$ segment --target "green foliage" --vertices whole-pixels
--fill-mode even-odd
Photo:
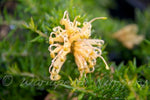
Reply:
[[[145,34],[145,40],[139,45],[132,50],[128,50],[110,36],[115,32],[131,22],[123,21],[109,17],[108,13],[107,8],[114,6],[109,0],[104,1],[102,0],[98,1],[90,0],[82,0],[84,1],[76,0],[25,0],[17,0],[17,6],[13,15],[9,14],[5,8],[4,15],[0,15],[0,24],[5,24],[12,27],[6,37],[0,40],[0,78],[1,82],[0,91],[0,99],[3,100],[33,100],[37,98],[44,99],[48,93],[53,96],[53,99],[69,99],[77,98],[81,100],[87,99],[92,100],[102,99],[101,100],[117,99],[121,100],[125,99],[130,100],[146,100],[150,99],[150,55],[150,36],[149,38],[150,28],[149,30],[150,25],[149,21],[150,19],[149,8],[143,13],[136,11],[137,15],[135,23],[139,26],[139,34]],[[105,41],[106,45],[103,49],[103,55],[109,65],[111,70],[106,70],[105,65],[101,59],[97,59],[97,64],[93,73],[87,75],[87,77],[82,77],[79,81],[79,73],[72,54],[67,55],[67,60],[63,66],[60,72],[62,78],[58,81],[50,81],[48,69],[52,59],[50,57],[48,49],[49,44],[48,42],[48,38],[54,27],[58,26],[65,10],[69,12],[70,19],[72,20],[78,15],[82,16],[77,20],[81,22],[88,21],[94,17],[103,16],[108,17],[108,20],[100,20],[92,23],[92,38],[101,38]],[[109,61],[108,55],[112,52],[120,52],[124,60],[118,65],[113,61]],[[98,5],[102,2],[101,7]],[[123,63],[125,59],[127,63]]]

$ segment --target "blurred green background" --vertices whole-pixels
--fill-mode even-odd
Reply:
[[[37,99],[42,100],[86,100],[84,99],[93,100],[111,100],[115,99],[122,100],[126,99],[129,100],[149,100],[150,98],[150,35],[150,4],[149,0],[80,0],[1,0],[0,3],[0,83],[0,100],[33,100]],[[52,28],[58,26],[65,10],[68,10],[71,21],[78,15],[82,16],[77,20],[82,23],[96,17],[107,17],[107,20],[98,20],[92,23],[92,34],[91,38],[95,38],[104,40],[105,44],[102,49],[103,53],[102,55],[106,60],[111,70],[105,70],[105,64],[98,57],[94,72],[87,75],[87,78],[84,77],[80,80],[78,79],[79,73],[72,54],[67,55],[67,59],[60,72],[62,78],[58,81],[51,81],[49,78],[49,73],[48,69],[52,59],[50,57],[48,49],[49,46],[48,39],[40,35],[39,32],[48,36],[52,33]],[[117,40],[111,37],[113,34],[122,28],[130,24],[136,24],[138,27],[137,35],[144,35],[144,40],[139,45],[135,45],[133,49],[129,49],[124,46]]]

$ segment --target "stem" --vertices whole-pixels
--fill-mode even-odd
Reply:
[[[40,31],[38,30],[34,31],[41,36],[47,38],[48,38],[48,36]]]

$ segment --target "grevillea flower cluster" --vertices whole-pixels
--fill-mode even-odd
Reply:
[[[113,38],[114,38],[121,42],[125,47],[129,49],[133,49],[134,46],[139,44],[143,41],[144,37],[143,35],[137,35],[138,31],[138,26],[135,24],[130,24],[122,28],[113,34]]]
[[[77,27],[81,25],[81,23],[77,21],[77,18],[80,16],[75,17],[74,21],[72,22],[70,21],[69,16],[67,11],[65,11],[64,14],[63,18],[61,19],[60,24],[65,26],[65,29],[64,29],[59,26],[53,28],[53,32],[51,32],[49,39],[50,46],[49,47],[50,54],[51,58],[53,58],[52,62],[49,68],[50,75],[50,79],[53,80],[58,80],[62,77],[59,74],[61,68],[66,60],[66,56],[68,53],[72,53],[74,55],[76,64],[77,64],[79,72],[80,72],[80,76],[81,78],[84,74],[86,76],[87,73],[90,73],[94,71],[94,67],[96,64],[96,58],[99,57],[103,60],[106,66],[106,69],[110,69],[109,68],[106,62],[102,56],[101,55],[102,53],[101,48],[104,43],[104,41],[103,40],[95,39],[89,39],[91,35],[91,27],[92,29],[91,23],[97,19],[106,19],[106,17],[99,17],[95,18],[88,22],[84,22],[83,25],[83,27]]]

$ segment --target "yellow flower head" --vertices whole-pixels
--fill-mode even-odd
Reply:
[[[114,38],[121,42],[125,47],[129,49],[133,49],[134,45],[138,45],[139,44],[143,41],[144,37],[143,35],[137,35],[138,31],[138,26],[135,24],[130,24],[122,28],[113,34],[113,38]]]
[[[104,43],[104,41],[103,40],[93,39],[89,39],[89,38],[91,35],[91,23],[97,19],[106,19],[106,17],[99,17],[95,18],[88,22],[84,22],[82,28],[78,27],[81,23],[75,20],[80,16],[77,16],[72,23],[71,21],[70,21],[67,10],[66,12],[65,10],[63,18],[61,19],[60,24],[65,26],[65,29],[63,29],[59,26],[53,28],[53,32],[50,34],[49,41],[50,44],[49,49],[51,58],[53,58],[52,62],[49,68],[49,71],[51,75],[50,78],[52,80],[58,80],[62,77],[59,74],[60,70],[66,59],[66,55],[69,53],[73,53],[75,57],[75,61],[78,67],[78,69],[80,73],[80,77],[84,76],[83,75],[83,73],[90,73],[94,71],[94,67],[96,63],[96,58],[99,57],[103,60],[106,66],[106,69],[110,69],[109,68],[107,64],[101,55],[102,53],[101,48]]]

